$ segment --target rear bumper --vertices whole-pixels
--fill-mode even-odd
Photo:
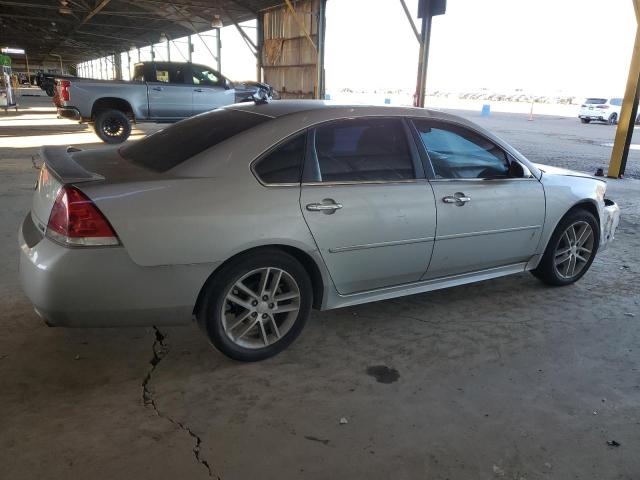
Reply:
[[[74,107],[58,107],[57,109],[57,113],[60,117],[75,120],[81,120],[81,115],[78,109]]]
[[[605,206],[603,210],[601,226],[601,236],[599,250],[605,250],[614,239],[616,230],[619,223],[620,215],[620,209],[616,203],[608,199],[605,199]]]
[[[193,310],[200,290],[215,266],[211,265],[141,267],[133,262],[123,247],[67,248],[44,237],[34,239],[29,233],[31,218],[30,214],[19,231],[20,261],[20,279],[23,290],[34,305],[36,311],[48,325],[86,327],[171,325],[191,323]]]

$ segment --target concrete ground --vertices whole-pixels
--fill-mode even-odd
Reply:
[[[640,181],[609,181],[609,196],[621,204],[623,216],[614,245],[598,256],[589,273],[575,286],[548,288],[527,273],[483,283],[323,313],[314,312],[304,332],[288,350],[268,361],[252,364],[234,363],[214,350],[196,328],[66,329],[44,327],[21,292],[17,277],[17,228],[29,208],[36,174],[31,161],[40,144],[84,143],[87,148],[104,148],[85,127],[56,119],[45,99],[23,100],[34,108],[18,116],[0,114],[0,300],[3,331],[0,342],[0,479],[150,479],[205,478],[236,479],[345,478],[380,479],[640,479],[640,285]],[[524,115],[495,114],[488,118],[464,112],[500,134],[534,160],[590,171],[607,163],[609,149],[599,145],[613,139],[613,128],[602,125],[579,125],[576,120],[542,116],[529,123]],[[637,170],[636,151],[629,162]]]

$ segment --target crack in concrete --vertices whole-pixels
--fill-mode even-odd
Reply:
[[[189,434],[194,439],[195,443],[192,450],[195,460],[206,468],[209,477],[214,477],[211,467],[207,461],[200,456],[202,441],[200,437],[192,431],[190,427],[179,421],[163,413],[158,409],[156,401],[152,393],[149,388],[149,384],[155,370],[164,357],[169,353],[168,345],[164,341],[166,336],[154,325],[154,341],[152,347],[153,356],[149,362],[151,367],[144,378],[142,384],[142,396],[143,402],[146,407],[152,407],[157,416],[167,420]],[[215,479],[222,480],[216,474]]]

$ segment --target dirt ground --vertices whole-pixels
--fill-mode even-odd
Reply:
[[[41,144],[82,144],[88,148],[104,148],[86,127],[56,119],[46,99],[24,99],[28,111],[0,115],[0,313],[4,329],[0,343],[0,479],[218,478],[223,479],[501,479],[640,479],[640,209],[640,180],[609,181],[608,196],[620,204],[623,216],[614,245],[597,257],[590,271],[578,284],[563,288],[548,288],[527,273],[482,283],[329,312],[315,312],[297,342],[276,358],[253,364],[234,363],[211,348],[196,327],[170,328],[71,329],[47,328],[39,319],[19,287],[17,230],[30,205],[36,173],[31,161]],[[576,118],[540,117],[529,123],[525,115],[496,114],[484,119],[474,112],[460,112],[503,136],[532,160],[592,172],[607,165],[614,128],[606,125],[581,125]],[[638,151],[629,160],[630,177],[638,172]],[[140,135],[159,127],[143,125]]]

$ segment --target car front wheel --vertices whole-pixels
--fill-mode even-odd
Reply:
[[[538,278],[549,285],[560,286],[568,285],[577,281],[587,272],[593,261],[599,245],[599,228],[595,217],[588,211],[580,209],[569,212],[560,222],[553,234],[548,244],[540,264],[531,272]]]
[[[616,125],[618,121],[618,117],[616,113],[612,113],[608,119],[609,126],[610,125]]]
[[[591,120],[587,118],[582,118],[580,119],[583,124],[586,124],[590,123]]]
[[[214,346],[223,353],[233,359],[243,361],[256,361],[266,359],[280,352],[293,342],[304,326],[310,313],[312,302],[312,288],[309,276],[302,265],[293,257],[279,250],[263,250],[241,257],[215,274],[207,288],[198,315],[198,321]]]

